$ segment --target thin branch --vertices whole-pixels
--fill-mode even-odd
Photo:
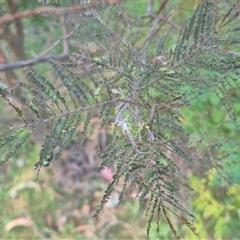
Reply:
[[[151,39],[153,39],[159,31],[164,24],[165,23],[167,23],[173,26],[174,24],[173,22],[172,24],[172,22],[168,20],[171,16],[173,13],[174,12],[170,12],[166,18],[161,18],[160,16],[157,18],[156,19],[152,26],[148,32],[148,34],[145,41],[144,46],[146,46],[150,43]],[[176,24],[176,26],[173,27],[176,27],[179,31],[181,28],[182,27],[178,27]],[[161,21],[161,25],[160,23]]]
[[[46,6],[37,8],[33,10],[29,10],[27,11],[21,12],[14,14],[8,14],[0,18],[0,25],[3,25],[8,24],[13,22],[18,21],[24,18],[31,18],[36,16],[42,13],[48,13],[52,15],[59,15],[64,14],[68,12],[74,12],[85,11],[95,7],[100,3],[98,1],[94,1],[93,3],[88,4],[84,6],[75,5],[70,7],[64,8],[58,8]]]
[[[146,38],[145,42],[143,46],[147,46],[151,40],[152,38],[153,35],[154,37],[154,32],[159,24],[160,21],[162,21],[162,19],[159,15],[158,19],[157,17],[154,23],[148,32],[148,34]]]
[[[12,129],[25,128],[35,126],[40,124],[50,122],[57,119],[62,118],[66,116],[76,114],[80,112],[87,111],[85,110],[90,110],[94,108],[98,108],[101,107],[106,104],[111,104],[121,102],[129,103],[133,104],[138,105],[135,101],[130,100],[116,99],[111,99],[113,100],[106,101],[93,105],[85,107],[81,107],[73,110],[62,113],[49,118],[38,120],[38,121],[25,124],[11,127],[11,131]]]
[[[225,21],[227,17],[231,16],[231,14],[233,11],[233,10],[237,9],[237,5],[239,2],[239,0],[237,0],[232,7],[224,17],[221,22],[218,28],[222,28],[223,27],[229,23],[235,18],[239,16],[239,11],[236,12],[232,18],[225,23],[223,22]]]
[[[59,55],[56,55],[39,58],[36,58],[32,60],[21,61],[13,64],[1,65],[0,66],[0,72],[4,71],[9,70],[17,69],[25,67],[32,66],[39,63],[44,62],[46,62],[50,60],[50,59],[55,60],[59,60],[59,61],[68,59],[69,55],[67,54],[63,54]]]
[[[153,0],[149,0],[147,1],[148,5],[147,10],[147,15],[152,15],[153,11],[153,7],[154,3]]]
[[[31,66],[37,64],[37,63],[49,61],[50,59],[55,60],[64,60],[68,59],[69,55],[69,49],[68,44],[66,41],[66,39],[70,37],[75,31],[79,26],[80,25],[77,25],[72,32],[67,35],[66,35],[58,40],[51,46],[42,53],[36,58],[31,60],[21,61],[11,64],[0,65],[0,72],[8,70],[16,69]],[[54,48],[54,47],[58,45],[61,41],[63,41],[64,53],[60,55],[56,55],[44,57],[42,57]],[[64,23],[63,25],[63,31],[65,35],[66,33],[66,31]]]
[[[72,36],[70,35],[76,31],[79,26],[77,25],[72,32],[68,35],[67,29],[66,27],[65,20],[64,16],[61,16],[62,27],[63,37],[64,35],[63,42],[63,53],[69,54],[70,53],[69,46],[68,42],[66,37],[69,36],[67,37]]]
[[[150,25],[159,15],[163,9],[164,9],[166,4],[168,1],[169,0],[164,0],[161,5],[160,5],[158,10],[155,13],[151,11],[154,9],[152,7],[154,6],[149,6],[154,3],[150,0],[148,0],[148,5],[147,14],[139,17],[142,19],[146,18],[150,18],[148,22],[142,23],[135,23],[131,22],[124,12],[122,14],[123,20],[126,22],[131,23],[131,25],[138,27],[146,27]]]

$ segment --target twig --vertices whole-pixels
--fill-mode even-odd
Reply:
[[[100,3],[97,1],[93,1],[93,2],[84,6],[75,5],[67,8],[58,8],[46,6],[37,8],[33,10],[29,10],[27,11],[21,12],[14,14],[8,14],[0,18],[0,25],[3,25],[11,23],[17,21],[21,20],[23,18],[31,18],[36,16],[42,13],[48,13],[52,15],[59,15],[64,14],[68,12],[76,12],[88,10],[97,6]]]
[[[35,126],[39,124],[46,123],[57,119],[62,118],[69,115],[76,114],[80,112],[86,111],[87,110],[91,110],[91,109],[100,107],[104,105],[105,104],[111,104],[119,102],[123,102],[127,103],[136,104],[137,106],[137,103],[131,100],[116,99],[112,99],[112,100],[102,102],[91,106],[83,107],[78,108],[73,110],[62,113],[49,118],[38,120],[39,121],[29,123],[16,126],[14,126],[10,129],[25,128]]]
[[[239,16],[239,11],[237,11],[233,17],[225,23],[223,22],[225,21],[227,17],[229,17],[235,8],[237,8],[237,4],[239,3],[239,0],[237,0],[232,7],[224,17],[219,25],[218,29],[219,28],[222,28],[223,27],[229,23],[235,18]]]
[[[16,63],[10,64],[0,65],[0,72],[8,70],[16,69],[20,68],[34,65],[41,62],[45,62],[51,60],[49,59],[56,60],[64,60],[68,58],[69,56],[69,49],[68,44],[66,41],[66,39],[70,37],[75,31],[79,26],[80,25],[77,25],[72,32],[67,35],[66,35],[58,40],[51,46],[38,56],[37,58],[29,60],[24,61],[20,61]],[[64,53],[59,55],[54,55],[52,56],[42,57],[50,51],[61,42],[62,40],[63,42]],[[63,25],[63,30],[64,34],[66,34],[65,25]]]

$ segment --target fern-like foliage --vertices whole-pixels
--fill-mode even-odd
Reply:
[[[102,156],[102,163],[99,170],[116,165],[116,171],[112,182],[106,190],[96,215],[101,211],[120,179],[125,179],[120,197],[120,201],[126,189],[130,188],[136,193],[140,206],[148,198],[147,216],[148,220],[147,235],[149,235],[153,220],[160,224],[161,216],[165,218],[175,237],[179,238],[169,214],[173,214],[196,235],[196,230],[186,217],[195,218],[183,204],[180,188],[192,192],[193,191],[174,160],[176,156],[192,165],[194,160],[181,148],[176,140],[187,135],[180,125],[184,120],[180,107],[190,107],[191,100],[195,99],[207,92],[213,92],[219,98],[227,113],[239,132],[240,123],[236,113],[236,102],[239,98],[240,81],[239,77],[239,54],[224,50],[224,46],[239,43],[239,28],[232,25],[232,21],[223,27],[221,21],[225,17],[218,14],[221,4],[204,0],[196,9],[178,36],[174,31],[175,43],[173,48],[171,33],[168,28],[162,28],[160,34],[154,23],[148,33],[139,26],[143,18],[131,14],[130,3],[108,7],[101,3],[99,9],[89,10],[87,16],[75,16],[74,21],[80,25],[72,37],[80,49],[74,58],[62,64],[50,61],[51,70],[56,81],[52,77],[43,75],[30,70],[24,80],[20,81],[14,90],[1,90],[1,102],[8,105],[10,115],[18,117],[17,123],[3,122],[0,146],[5,154],[2,159],[1,165],[9,160],[41,125],[45,125],[47,130],[39,155],[39,159],[35,166],[39,173],[42,167],[54,166],[53,160],[57,160],[73,138],[75,143],[82,144],[91,127],[91,118],[98,116],[102,127],[112,125],[112,140]],[[239,90],[232,98],[230,92]],[[160,25],[160,18],[156,20]]]

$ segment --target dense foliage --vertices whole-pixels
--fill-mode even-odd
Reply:
[[[14,86],[2,84],[0,91],[1,97],[1,104],[8,113],[8,118],[17,120],[10,122],[6,119],[2,119],[0,145],[2,158],[1,165],[7,162],[11,164],[12,159],[25,144],[41,132],[40,138],[41,148],[38,161],[33,165],[37,171],[37,182],[42,167],[54,167],[54,160],[58,160],[68,145],[74,143],[72,154],[76,152],[77,147],[83,143],[93,127],[92,120],[98,116],[101,128],[111,126],[111,137],[109,145],[103,152],[98,151],[102,161],[100,170],[111,167],[115,169],[113,180],[108,186],[95,215],[97,216],[109,199],[119,181],[124,180],[119,199],[121,201],[126,191],[130,189],[135,193],[140,205],[145,205],[146,201],[147,231],[148,237],[153,222],[157,221],[157,232],[163,216],[177,240],[179,236],[171,216],[176,217],[196,235],[196,229],[193,225],[195,216],[185,206],[182,193],[200,189],[194,181],[190,185],[185,175],[188,173],[181,166],[186,163],[193,173],[197,175],[196,162],[201,160],[204,164],[205,172],[214,173],[217,182],[215,186],[239,184],[238,169],[240,120],[239,89],[240,85],[239,74],[239,54],[235,49],[240,40],[239,35],[237,4],[231,5],[206,1],[200,3],[188,18],[178,23],[172,23],[179,10],[172,3],[140,3],[135,10],[135,5],[132,1],[118,2],[107,1],[102,3],[79,3],[80,8],[74,12],[69,10],[73,4],[69,2],[58,12],[65,35],[60,39],[63,43],[63,56],[45,58],[40,61],[48,60],[52,75],[37,69],[28,69],[24,77],[16,82]],[[51,15],[46,8],[40,24],[47,22]],[[21,65],[0,65],[1,70],[21,67]],[[205,211],[199,207],[202,202],[196,200],[197,211]],[[54,30],[58,33],[60,25],[55,22]],[[64,45],[69,38],[70,46]],[[26,61],[23,66],[33,65]],[[200,193],[203,202],[206,197]],[[233,188],[230,194],[236,194]],[[59,7],[63,6],[59,0]]]

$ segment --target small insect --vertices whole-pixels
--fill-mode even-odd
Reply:
[[[96,63],[97,66],[105,67],[109,62],[109,59],[106,57],[97,57],[93,59],[93,62]]]
[[[6,95],[8,87],[7,86],[7,85],[1,82],[0,83],[0,94],[4,96]]]
[[[42,166],[44,167],[48,167],[50,164],[52,160],[54,155],[52,151],[49,155],[47,155],[45,160],[43,161]]]

